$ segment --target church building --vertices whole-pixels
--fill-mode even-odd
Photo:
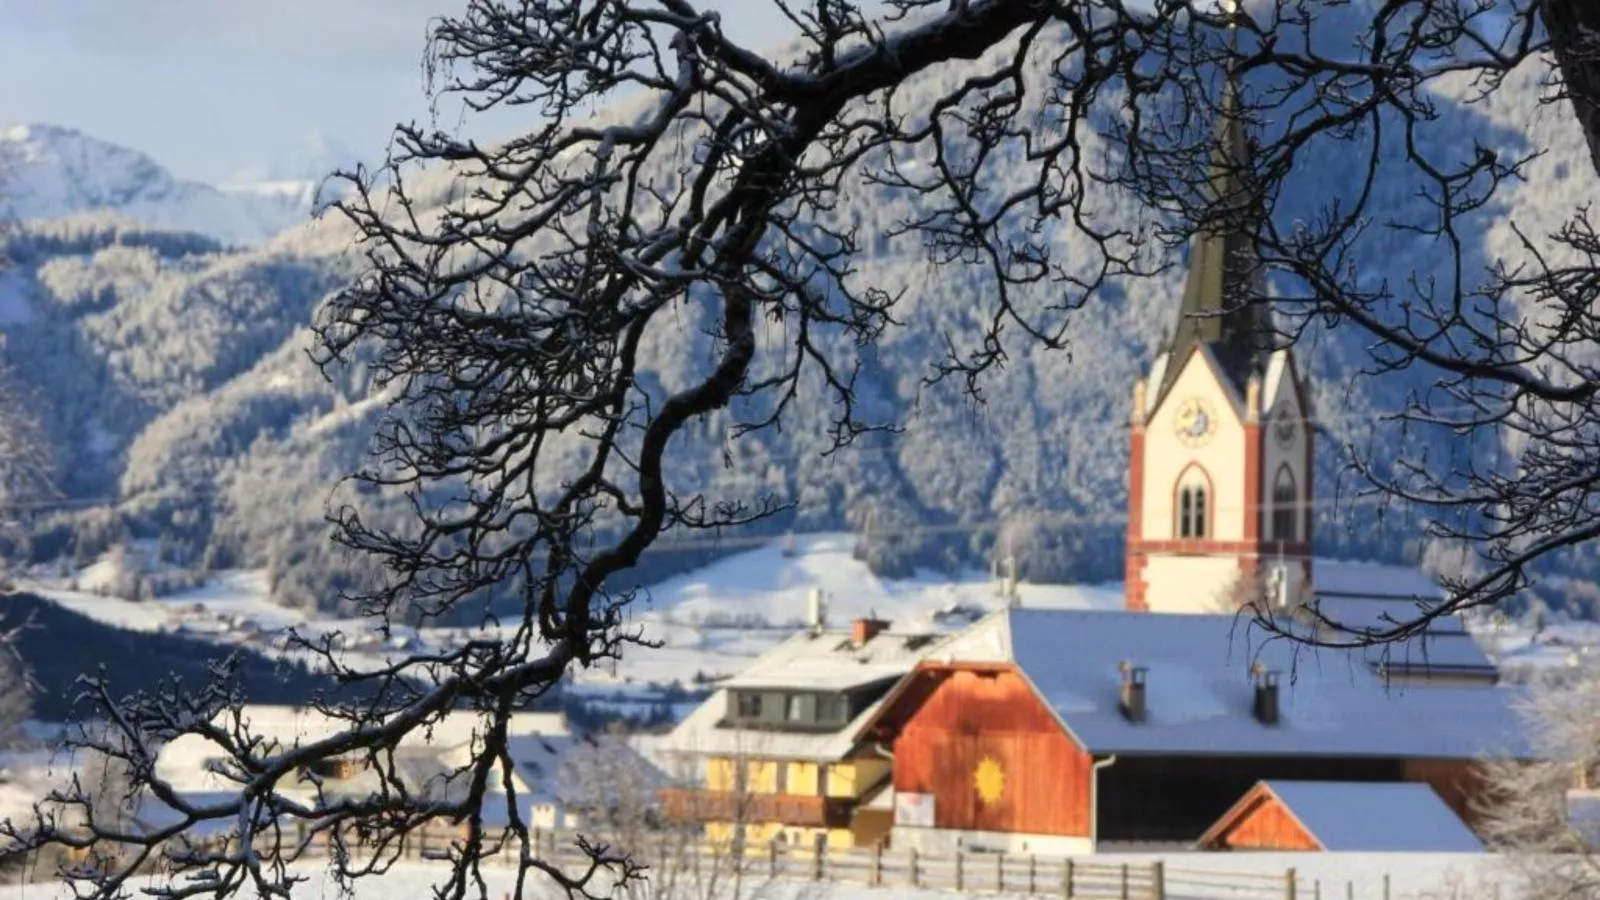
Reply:
[[[1231,91],[1220,121],[1211,183],[1223,201],[1223,224],[1200,232],[1193,241],[1186,286],[1172,336],[1133,390],[1125,604],[1130,611],[1214,613],[1237,608],[1244,591],[1263,592],[1287,605],[1301,602],[1312,580],[1313,454],[1308,388],[1291,349],[1277,340],[1268,309],[1260,302],[1266,287],[1251,250],[1250,228],[1261,218],[1244,199],[1229,210],[1228,198],[1245,196],[1238,173],[1245,170],[1247,145],[1241,117],[1229,114],[1235,98]]]

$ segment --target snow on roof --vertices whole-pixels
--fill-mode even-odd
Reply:
[[[1483,844],[1427,783],[1362,783],[1295,781],[1268,781],[1263,784],[1328,852],[1483,852]]]
[[[897,664],[843,663],[825,660],[801,660],[774,671],[742,673],[724,682],[725,687],[748,689],[787,689],[801,687],[814,690],[847,692],[887,681],[897,680],[909,670],[911,663]]]
[[[1523,752],[1520,723],[1512,709],[1513,690],[1480,686],[1412,686],[1387,684],[1349,653],[1271,640],[1246,620],[1229,615],[1184,615],[1013,609],[994,614],[938,648],[935,658],[950,662],[1014,662],[1080,743],[1093,753],[1372,756],[1414,758],[1471,758],[1487,752]],[[1251,666],[1256,663],[1283,674],[1279,689],[1280,722],[1269,726],[1254,720]],[[1146,721],[1132,723],[1119,711],[1120,664],[1125,660],[1146,670]]]
[[[800,632],[759,658],[741,673],[725,682],[726,687],[782,689],[846,690],[903,676],[942,636],[930,633],[885,631],[858,646],[852,640],[849,632],[830,630],[819,633]]]
[[[832,760],[841,758],[853,746],[855,731],[873,715],[880,704],[875,702],[839,731],[828,733],[802,733],[722,727],[729,705],[729,688],[846,691],[898,679],[949,637],[931,633],[882,632],[858,647],[847,631],[833,630],[819,633],[802,632],[779,644],[706,700],[660,741],[659,750],[671,754],[733,754],[791,759]]]
[[[669,775],[682,778],[694,773],[676,770],[686,761],[684,757],[713,756],[737,756],[753,758],[773,758],[801,761],[835,761],[843,758],[855,744],[855,736],[876,714],[882,703],[881,699],[871,704],[840,730],[833,732],[791,732],[721,727],[727,712],[729,694],[727,690],[718,690],[664,737],[658,745],[658,751],[669,760]]]
[[[1313,559],[1313,581],[1317,593],[1366,597],[1419,597],[1431,600],[1442,599],[1442,588],[1416,567],[1324,558]]]

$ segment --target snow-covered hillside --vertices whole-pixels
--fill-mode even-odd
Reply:
[[[314,184],[302,182],[243,183],[225,190],[205,184],[179,180],[144,154],[64,127],[33,123],[0,129],[0,215],[23,220],[49,220],[90,213],[109,214],[145,225],[158,226],[208,235],[228,244],[247,244],[267,239],[306,220],[310,211]]]
[[[822,590],[829,622],[838,625],[869,614],[889,620],[902,630],[952,630],[1007,602],[988,575],[976,572],[953,578],[925,571],[907,579],[880,578],[852,555],[856,540],[848,534],[828,533],[769,543],[657,585],[641,593],[631,623],[647,641],[660,641],[662,646],[631,648],[617,665],[576,672],[573,685],[583,694],[624,697],[731,675],[803,626],[812,592]],[[310,617],[270,602],[268,579],[256,571],[222,572],[201,587],[135,604],[96,591],[122,577],[104,558],[67,577],[46,578],[34,586],[39,593],[75,611],[116,626],[139,631],[178,631],[226,642],[251,644],[267,652],[281,652],[281,633],[290,627],[305,635],[340,631],[347,637],[347,659],[353,663],[368,655],[374,663],[405,647],[405,640],[376,641],[370,622]],[[1017,601],[1030,608],[1119,608],[1122,602],[1121,585],[1022,585],[1017,586]],[[447,646],[473,633],[463,628],[424,628],[414,638],[432,646]]]

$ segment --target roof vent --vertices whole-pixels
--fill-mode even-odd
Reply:
[[[1254,718],[1263,725],[1277,725],[1280,719],[1279,695],[1278,688],[1279,673],[1268,670],[1258,662],[1251,669],[1254,682],[1254,695],[1252,711]]]
[[[1119,706],[1122,713],[1131,722],[1140,723],[1146,720],[1146,678],[1147,670],[1143,667],[1135,666],[1130,660],[1123,660],[1118,667],[1121,674],[1121,681],[1119,695]]]

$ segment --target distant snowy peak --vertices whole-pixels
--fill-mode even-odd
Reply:
[[[314,186],[307,185],[295,190],[242,190],[224,191],[210,185],[179,180],[143,153],[59,126],[32,124],[0,129],[0,213],[23,220],[48,220],[88,212],[108,212],[145,224],[202,233],[232,244],[254,243],[272,237],[308,218]]]

